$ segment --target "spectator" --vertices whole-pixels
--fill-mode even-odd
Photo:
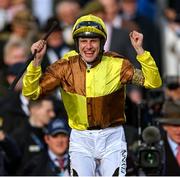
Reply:
[[[44,138],[47,145],[47,149],[46,149],[39,155],[33,158],[25,167],[21,175],[30,175],[37,176],[35,175],[46,176],[57,176],[55,175],[62,176],[70,176],[70,164],[68,152],[69,142],[69,131],[68,127],[66,123],[59,119],[53,119],[48,125],[45,129],[45,134]]]
[[[148,90],[146,94],[146,101],[148,108],[147,112],[145,112],[149,114],[148,115],[147,119],[149,123],[150,124],[154,124],[156,119],[157,118],[162,116],[162,107],[164,103],[165,99],[164,89],[163,91],[163,89],[156,89],[152,90]]]
[[[15,78],[22,68],[27,58],[27,52],[26,48],[22,42],[18,41],[16,41],[7,43],[6,44],[3,51],[4,51],[3,60],[3,66],[1,72],[2,72],[2,76],[0,82],[6,91],[5,95],[4,93],[3,96],[3,97],[7,96],[8,93],[9,95],[9,90],[7,90],[7,87],[13,82]],[[22,87],[22,83],[20,79],[14,91],[17,92],[19,92],[20,91]]]
[[[80,6],[78,2],[79,1],[69,0],[61,0],[63,1],[59,1],[56,6],[56,16],[60,24],[60,25],[63,29],[63,37],[65,41],[68,45],[73,46],[74,44],[74,42],[72,36],[72,28],[74,23],[78,16],[80,12]]]
[[[42,66],[43,70],[44,71],[46,67],[53,63],[59,59],[63,57],[64,54],[70,50],[69,46],[66,44],[63,38],[63,29],[62,31],[61,27],[57,27],[51,34],[48,38],[47,41],[47,51],[45,56],[43,60]],[[50,26],[52,26],[52,23],[58,19],[54,18],[50,18],[47,22],[46,27],[45,25],[44,31],[46,32],[48,31]]]
[[[180,21],[180,1],[178,0],[166,0],[167,6],[165,9],[164,13],[166,17],[168,20],[169,21]]]
[[[94,1],[89,1],[82,9],[79,15],[80,16],[89,15],[87,14],[92,14],[97,16],[103,19],[105,19],[105,9],[103,5],[98,1],[92,0]]]
[[[164,174],[162,175],[171,176],[178,176],[180,171],[180,104],[177,104],[173,102],[166,102],[164,105],[163,109],[164,117],[160,118],[159,118],[158,122],[159,121],[165,131],[164,138],[165,158],[165,165]]]
[[[16,41],[7,43],[4,49],[4,63],[7,67],[8,66],[15,64],[19,62],[25,62],[26,60],[26,56],[27,52],[26,48],[23,43],[17,41],[15,42]]]
[[[173,82],[168,83],[166,88],[165,91],[166,97],[168,101],[177,102],[177,104],[180,100],[180,86],[178,82],[177,81],[173,81]]]
[[[167,21],[167,22],[164,27],[164,61],[163,65],[164,69],[164,76],[166,77],[179,76],[180,70],[180,33],[180,21]]]
[[[9,91],[6,87],[6,94],[0,98],[0,108],[1,106],[0,114],[4,119],[3,130],[9,134],[11,134],[17,127],[17,123],[19,128],[20,127],[23,126],[25,122],[26,122],[29,115],[28,104],[28,99],[24,97],[21,93],[22,85],[22,80],[20,80],[14,90],[15,91]],[[17,63],[13,65],[8,67],[6,74],[6,79],[8,83],[8,85],[12,83],[17,75],[24,65],[24,63]]]
[[[36,101],[31,101],[29,104],[29,109],[30,115],[28,120],[24,126],[18,129],[16,129],[12,135],[13,137],[16,141],[20,149],[22,154],[21,161],[20,165],[18,169],[22,169],[25,163],[30,160],[33,156],[39,153],[43,150],[44,147],[43,134],[42,128],[49,123],[50,120],[55,116],[53,108],[53,103],[50,98],[46,98]]]
[[[141,128],[145,128],[146,127],[148,123],[147,121],[147,117],[148,111],[146,103],[144,102],[143,93],[143,89],[136,86],[133,86],[131,85],[127,87],[127,96],[126,105],[126,109],[127,125],[131,126],[135,128],[138,128],[136,127],[141,126]]]
[[[5,131],[0,130],[0,164],[1,162],[0,174],[1,176],[10,175],[15,175],[16,169],[18,165],[20,156],[20,151],[15,141],[9,136],[5,133],[3,132]],[[1,128],[2,130],[2,127]]]
[[[142,15],[138,13],[138,0],[122,0],[120,4],[121,13],[122,21],[122,28],[125,28],[131,30],[134,28],[136,28],[132,30],[137,30],[143,33],[146,40],[143,44],[144,48],[147,48],[153,55],[156,59],[156,62],[159,69],[160,67],[160,73],[161,71],[161,57],[162,53],[161,52],[161,39],[160,30],[158,26],[156,23],[150,20],[145,16]]]
[[[119,9],[118,2],[117,0],[99,0],[100,4],[101,2],[103,6],[104,6],[106,15],[105,19],[107,23],[109,23],[113,25],[114,26],[112,27],[121,28],[121,25],[122,19],[119,13]]]
[[[44,27],[44,24],[45,26],[47,20],[52,16],[53,16],[53,6],[54,0],[53,1],[51,0],[31,0],[31,4],[32,12],[37,19],[38,21],[40,26],[43,27]],[[44,13],[45,12],[47,13]]]
[[[19,11],[28,10],[26,4],[26,0],[11,0],[10,7],[8,11],[9,11],[9,19],[10,23],[11,23],[16,15]]]
[[[37,33],[37,23],[36,25],[33,15],[29,12],[31,11],[26,10],[22,10],[17,12],[12,21],[12,33],[11,33],[9,38],[8,43],[14,42],[18,42],[16,41],[23,43],[25,47],[27,47],[28,50],[35,39],[36,41]]]
[[[0,31],[3,31],[8,23],[9,22],[8,15],[8,10],[10,6],[10,0],[1,0],[0,3]]]
[[[44,57],[42,64],[42,71],[46,71],[44,70],[51,64],[55,62],[59,59],[63,57],[64,54],[70,50],[70,48],[65,42],[63,36],[63,29],[62,31],[61,27],[57,27],[51,34],[48,38],[47,41],[47,51],[45,56]],[[58,20],[55,18],[50,18],[47,22],[47,23],[44,30],[46,32],[48,31],[50,26],[52,26],[52,23]],[[61,100],[61,96],[58,89],[57,89],[55,93],[54,94],[57,100]]]
[[[163,57],[164,58],[163,67],[164,77],[172,77],[179,76],[180,74],[180,57],[179,59],[180,53],[180,28],[180,1],[176,0],[166,0],[166,7],[164,7],[164,14],[163,33],[163,50],[164,48]]]
[[[4,32],[9,25],[10,25],[13,19],[17,12],[23,10],[27,10],[27,9],[26,5],[25,0],[1,0],[0,3],[0,31],[3,31]]]

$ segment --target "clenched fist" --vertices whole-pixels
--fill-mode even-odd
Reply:
[[[34,53],[36,51],[37,52],[35,57],[33,61],[33,65],[35,66],[39,66],[41,63],[44,55],[46,51],[46,41],[42,40],[40,40],[36,42],[31,46],[31,52]]]
[[[144,53],[144,50],[142,46],[143,42],[143,34],[136,31],[132,31],[129,35],[130,37],[131,43],[136,51],[138,55],[140,55]]]

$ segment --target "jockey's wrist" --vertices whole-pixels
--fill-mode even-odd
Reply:
[[[141,55],[146,51],[141,47],[139,48],[134,49],[136,50],[137,55]]]
[[[37,67],[41,65],[41,61],[36,59],[35,58],[32,62],[33,66],[36,67]]]

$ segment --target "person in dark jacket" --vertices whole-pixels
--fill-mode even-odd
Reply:
[[[30,116],[27,122],[24,126],[19,129],[16,130],[12,135],[19,147],[22,155],[21,157],[21,161],[18,168],[17,173],[17,175],[22,168],[23,168],[25,163],[29,161],[32,157],[40,153],[44,148],[45,144],[43,138],[44,134],[43,131],[43,127],[48,124],[51,119],[55,116],[53,104],[52,100],[49,98],[44,98],[37,101],[30,101],[29,106]]]
[[[164,138],[165,158],[165,165],[164,174],[162,175],[173,176],[178,176],[180,173],[180,104],[178,96],[177,96],[177,92],[179,92],[179,87],[171,91],[171,99],[168,100],[164,103],[163,108],[163,112],[164,116],[163,117],[158,119],[158,120],[162,126],[165,131],[165,133],[163,137]],[[176,95],[176,98],[175,100],[175,96],[172,97],[172,95],[175,95]]]
[[[40,154],[34,157],[30,162],[26,164],[24,169],[22,171],[21,175],[32,175],[34,176],[38,175],[43,176],[54,176],[58,175],[63,176],[70,176],[70,164],[68,152],[69,142],[69,128],[66,123],[66,122],[60,119],[53,119],[48,125],[45,129],[45,134],[44,138],[47,145],[47,149],[46,149]]]
[[[17,165],[19,161],[20,155],[21,155],[20,150],[17,145],[13,138],[8,135],[2,130],[0,130],[0,176],[9,175],[15,175]]]
[[[59,25],[52,33],[48,38],[47,41],[47,52],[45,56],[43,61],[42,66],[43,71],[45,71],[46,67],[58,60],[58,59],[64,57],[62,56],[70,50],[70,48],[65,42],[63,38],[63,30]],[[45,32],[47,33],[49,29],[49,26],[52,26],[53,22],[55,21],[59,22],[58,21],[55,17],[53,17],[48,20],[46,25],[44,29]]]
[[[22,127],[28,120],[29,115],[28,104],[28,99],[21,94],[22,85],[20,81],[18,85],[14,90],[10,90],[6,88],[6,92],[0,99],[0,115],[3,119],[3,130],[10,135],[18,128]],[[6,76],[7,86],[11,84],[17,76],[24,65],[24,63],[21,63],[19,62],[8,66],[6,72]]]

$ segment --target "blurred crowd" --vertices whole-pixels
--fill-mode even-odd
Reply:
[[[47,51],[42,64],[42,70],[44,71],[48,65],[52,64],[58,59],[62,58],[65,53],[74,48],[74,45],[71,32],[74,23],[78,17],[91,13],[102,18],[106,24],[108,36],[105,46],[105,51],[109,50],[117,52],[129,59],[135,67],[139,68],[140,66],[136,59],[136,54],[130,42],[129,34],[133,29],[142,32],[144,36],[144,42],[143,47],[150,52],[154,58],[159,69],[164,83],[162,88],[154,90],[149,90],[129,85],[127,86],[126,111],[126,116],[127,122],[124,126],[129,151],[127,175],[139,175],[139,166],[134,163],[134,156],[136,152],[135,144],[140,140],[142,141],[141,133],[147,127],[151,125],[158,127],[163,142],[165,160],[163,162],[163,171],[157,175],[180,175],[180,64],[180,1],[176,0],[71,0],[0,0],[0,111],[0,175],[57,175],[66,176],[70,175],[70,162],[68,152],[68,148],[70,129],[67,124],[67,116],[58,90],[48,96],[37,101],[30,101],[21,94],[22,86],[22,80],[19,81],[14,90],[7,89],[12,83],[25,64],[30,54],[30,46],[36,41],[45,35],[55,20],[59,24],[47,40]]]

